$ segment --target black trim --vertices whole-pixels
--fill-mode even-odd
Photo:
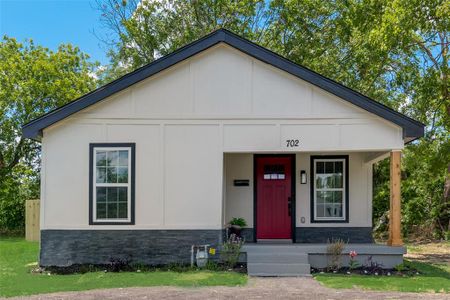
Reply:
[[[257,214],[256,210],[257,200],[257,161],[257,155],[253,155],[253,234],[254,240],[253,240],[256,244],[257,240],[257,236],[256,238],[257,230],[256,232],[257,224]]]
[[[273,52],[224,29],[220,29],[159,59],[130,73],[75,100],[23,125],[22,130],[25,137],[39,140],[42,135],[42,130],[51,125],[130,86],[174,65],[221,42],[225,43],[257,59],[289,73],[368,111],[402,127],[404,139],[416,138],[424,136],[424,129],[425,125],[402,114],[362,94],[302,66],[298,65],[287,59]]]
[[[296,154],[254,154],[253,157],[253,199],[253,220],[254,228],[253,226],[254,236],[254,242],[257,243],[257,158],[272,157],[287,157],[291,158],[291,195],[292,201],[291,224],[291,228],[292,242],[295,243],[296,241],[296,185]]]
[[[310,217],[311,223],[349,223],[349,155],[316,155],[310,157],[310,213]],[[314,200],[315,196],[314,191],[314,159],[345,159],[345,175],[344,173],[345,179],[345,220],[315,220],[314,215]]]
[[[89,146],[89,225],[135,225],[135,143],[90,143]],[[93,151],[95,147],[106,147],[111,148],[118,147],[127,147],[131,148],[131,172],[129,173],[131,182],[130,189],[131,187],[131,199],[130,222],[104,222],[94,221],[93,214],[94,209],[93,196],[93,162],[94,156]]]

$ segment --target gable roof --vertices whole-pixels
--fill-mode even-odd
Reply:
[[[39,140],[41,138],[43,129],[112,95],[133,85],[205,50],[219,43],[224,43],[245,53],[259,60],[291,74],[343,99],[369,112],[379,116],[403,128],[403,138],[407,142],[423,136],[425,125],[347,87],[304,67],[294,63],[283,57],[269,50],[224,29],[219,29],[206,36],[183,47],[168,55],[161,58],[93,91],[26,124],[22,126],[23,135],[28,138]]]

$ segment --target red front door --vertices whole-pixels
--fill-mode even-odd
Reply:
[[[256,230],[257,239],[291,239],[292,221],[291,217],[292,177],[292,156],[258,156],[256,160],[256,211],[257,215]]]

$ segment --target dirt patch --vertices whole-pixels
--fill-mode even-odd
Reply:
[[[306,299],[310,300],[315,299],[325,299],[329,300],[336,299],[412,299],[450,299],[450,294],[411,293],[389,292],[380,292],[357,289],[331,289],[323,286],[318,282],[312,278],[308,277],[292,278],[255,278],[249,278],[249,282],[246,286],[240,287],[213,287],[191,288],[159,287],[113,289],[88,291],[82,292],[67,292],[33,296],[13,299],[65,299],[72,300],[111,299]]]
[[[408,259],[427,263],[442,264],[450,264],[450,242],[440,242],[438,243],[434,243],[418,244],[408,245],[408,252],[405,256],[406,259]]]

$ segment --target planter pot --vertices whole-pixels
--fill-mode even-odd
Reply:
[[[230,234],[235,234],[236,236],[241,237],[241,232],[242,228],[240,226],[236,225],[231,225],[229,229],[229,234],[232,235]]]

